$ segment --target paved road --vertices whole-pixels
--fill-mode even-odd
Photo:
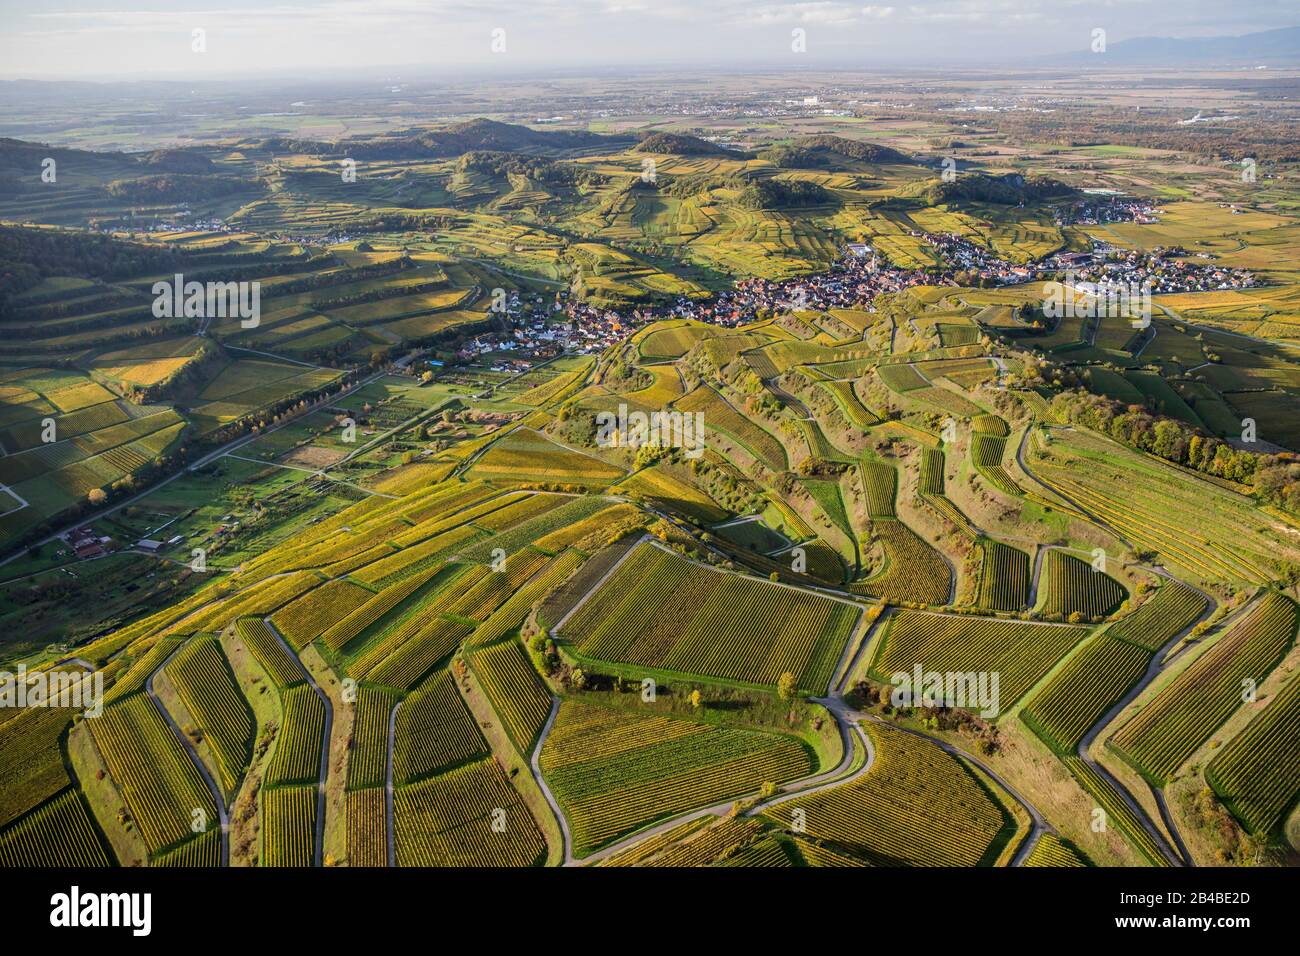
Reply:
[[[395,723],[402,701],[398,701],[394,706],[389,716],[386,746],[386,784],[385,793],[386,807],[385,811],[387,843],[387,858],[389,867],[396,867],[394,788],[394,757]]]
[[[229,866],[229,820],[227,810],[220,787],[199,755],[193,744],[177,724],[154,690],[154,681],[158,673],[166,667],[184,645],[183,641],[148,677],[145,684],[146,693],[171,728],[175,736],[187,751],[203,778],[213,798],[219,816],[220,834],[220,866],[225,867]]]
[[[297,665],[304,677],[324,706],[325,710],[320,770],[319,775],[314,864],[317,868],[322,865],[324,836],[326,792],[329,763],[329,751],[333,719],[333,711],[331,702],[304,665],[299,657],[288,644],[268,616],[262,620],[269,630]]]
[[[1091,728],[1081,741],[1077,750],[1079,756],[1105,778],[1133,810],[1168,860],[1176,866],[1195,866],[1194,860],[1187,849],[1168,809],[1163,790],[1155,787],[1149,787],[1176,847],[1170,847],[1168,839],[1150,821],[1148,816],[1124,786],[1099,763],[1091,758],[1088,752],[1096,739],[1132,701],[1144,691],[1156,677],[1179,659],[1190,649],[1191,645],[1184,645],[1176,654],[1164,660],[1170,649],[1176,646],[1199,624],[1214,614],[1218,606],[1213,597],[1197,588],[1208,603],[1206,609],[1199,618],[1172,638],[1154,654],[1142,679]],[[1254,601],[1241,608],[1219,626],[1228,627],[1234,619],[1249,612]],[[1166,577],[1171,576],[1156,571]]]
[[[244,435],[212,451],[189,465],[170,474],[135,495],[92,513],[67,526],[69,528],[90,524],[142,500],[183,475],[196,471],[219,458],[240,448],[258,438],[263,437],[297,421],[321,407],[336,403],[354,392],[386,374],[383,370],[365,379],[360,380],[336,395],[325,397],[299,414],[271,426],[257,434]],[[26,555],[26,548],[0,560],[1,566]],[[62,532],[56,532],[34,543],[39,547],[57,540]]]
[[[529,759],[531,773],[557,821],[562,835],[562,866],[570,866],[575,862],[572,856],[572,838],[566,818],[540,770],[540,753],[559,712],[560,701],[553,697],[549,716],[540,733],[536,744]]]
[[[1137,695],[1141,693],[1162,670],[1161,658],[1198,623],[1208,617],[1217,605],[1213,598],[1202,591],[1209,604],[1202,617],[1177,635],[1153,656],[1142,679],[1091,728],[1081,741],[1077,749],[1077,755],[1106,780],[1131,810],[1165,857],[1174,866],[1188,865],[1192,861],[1163,802],[1163,793],[1155,796],[1164,820],[1177,844],[1177,850],[1171,847],[1163,832],[1152,822],[1146,812],[1127,789],[1102,765],[1090,757],[1088,751],[1093,741]],[[1120,541],[1132,547],[1132,543],[1069,497],[1053,489],[1035,475],[1024,459],[1024,449],[1032,429],[1026,429],[1016,453],[1019,466],[1029,478],[1087,516],[1089,520],[1103,527]]]

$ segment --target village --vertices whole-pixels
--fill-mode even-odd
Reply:
[[[1256,278],[1248,271],[1189,261],[1184,249],[1125,250],[1097,242],[1089,252],[1058,252],[1032,263],[1010,263],[960,235],[913,232],[912,237],[932,248],[944,261],[942,268],[904,269],[891,265],[869,243],[851,243],[829,272],[777,282],[758,278],[739,279],[732,288],[704,301],[679,297],[669,305],[639,307],[627,312],[595,306],[559,291],[549,303],[540,295],[510,294],[503,312],[511,328],[480,335],[464,343],[457,357],[463,361],[492,356],[494,371],[519,371],[562,352],[594,354],[620,342],[637,329],[656,320],[684,319],[733,328],[783,312],[857,308],[873,311],[875,298],[917,286],[994,287],[1070,277],[1080,281],[1115,283],[1149,288],[1152,295],[1254,287]]]

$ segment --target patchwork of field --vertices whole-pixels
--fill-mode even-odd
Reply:
[[[1197,787],[1199,818],[1173,805],[1195,863],[1238,826],[1270,863],[1294,840],[1300,691],[1293,669],[1300,539],[1290,457],[1252,478],[1247,419],[1267,448],[1300,449],[1300,267],[1291,180],[1269,174],[1266,210],[1209,166],[1127,146],[1047,147],[968,124],[825,114],[790,125],[847,132],[806,147],[785,123],[702,119],[698,153],[646,152],[632,136],[685,128],[678,120],[606,116],[590,125],[630,133],[609,147],[497,148],[546,133],[484,122],[490,148],[367,161],[367,174],[345,189],[330,154],[207,138],[217,176],[242,185],[184,208],[159,196],[126,203],[109,181],[147,161],[105,153],[103,175],[77,167],[47,215],[20,190],[0,189],[4,218],[97,227],[78,256],[63,233],[38,236],[43,254],[0,299],[0,544],[18,556],[0,582],[0,623],[31,638],[14,660],[97,669],[109,690],[101,719],[56,709],[0,712],[0,866],[537,866],[596,856],[602,864],[662,866],[985,866],[1009,863],[1027,825],[1020,802],[1046,817],[1026,866],[1167,865],[1180,836],[1128,782]],[[1255,273],[1256,287],[1158,295],[1151,329],[1076,317],[1041,323],[1042,282],[976,272],[938,235],[956,236],[1015,265],[1102,242]],[[977,202],[934,181],[935,144],[947,141],[973,169],[1025,175],[1037,161],[1055,178],[1154,199],[1151,221],[1077,226],[1079,192],[1048,201]],[[1132,449],[1080,424],[1065,398],[1077,389],[1114,402],[1114,421],[1171,442],[1224,438],[1212,477]],[[620,406],[701,415],[706,449],[612,447],[593,438],[594,414]],[[260,317],[155,314],[153,286],[181,274],[198,281],[259,283]],[[39,538],[102,499],[125,505],[93,524],[110,548],[157,536],[168,548],[88,563]],[[878,684],[914,672],[996,677],[994,700],[882,705]],[[862,243],[884,292],[842,302],[805,277],[855,282],[845,244]],[[699,312],[680,308],[748,280],[791,281],[757,308],[725,295]],[[1066,817],[1070,804],[1103,810],[1123,839],[1111,840]],[[240,445],[136,499],[142,486],[238,437]],[[192,219],[201,210],[224,226],[140,231],[138,223]],[[874,133],[918,155],[870,159]],[[1096,738],[1112,766],[1104,773],[1079,748]],[[191,547],[212,548],[211,572],[186,564]],[[101,602],[87,581],[126,578]],[[359,422],[360,445],[341,437],[344,417]],[[839,763],[853,769],[782,791]],[[649,677],[662,691],[657,702],[634,692]]]
[[[1144,776],[1157,785],[1164,785],[1200,746],[1243,702],[1243,681],[1256,686],[1270,672],[1293,643],[1300,618],[1293,600],[1270,590],[1195,659],[1190,666],[1160,690],[1150,703],[1120,728],[1109,745]]]
[[[876,759],[869,772],[853,782],[789,801],[766,813],[768,819],[789,827],[796,813],[801,814],[799,847],[809,846],[814,856],[823,851],[844,856],[848,865],[899,866],[991,866],[1014,823],[970,768],[926,739],[886,725],[872,724],[865,729],[874,742]]]
[[[701,567],[650,543],[641,543],[630,554],[559,630],[565,640],[582,658],[639,668],[717,678],[746,684],[774,686],[782,674],[792,674],[799,688],[814,693],[823,693],[850,632],[862,611],[858,606],[771,583]]]
[[[582,856],[650,824],[685,811],[754,792],[764,782],[780,783],[812,772],[811,756],[799,739],[780,734],[724,728],[682,719],[643,715],[569,701],[564,703],[541,752],[541,768],[570,822],[576,855]]]
[[[900,611],[892,616],[878,642],[871,670],[885,680],[895,673],[912,673],[918,665],[926,672],[999,674],[1001,708],[1010,707],[1088,633],[1085,628],[912,611]]]
[[[172,408],[134,404],[118,397],[83,373],[60,369],[33,368],[0,373],[0,485],[8,489],[0,494],[0,541],[85,502],[91,491],[105,490],[144,471],[179,445],[186,422]]]

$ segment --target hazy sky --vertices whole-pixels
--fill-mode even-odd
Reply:
[[[1234,35],[1300,23],[1300,0],[891,0],[871,4],[818,0],[797,3],[766,0],[20,0],[0,0],[0,73],[9,76],[108,76],[149,73],[218,77],[243,73],[392,67],[393,71],[529,71],[611,65],[740,65],[780,69],[804,66],[870,66],[908,58],[934,66],[959,59],[1001,62],[1010,68],[1027,58],[1067,50],[1087,50],[1093,28],[1105,28],[1110,42],[1145,35],[1183,36]],[[206,52],[194,52],[193,30],[205,30]],[[792,51],[795,29],[805,30],[803,54]]]

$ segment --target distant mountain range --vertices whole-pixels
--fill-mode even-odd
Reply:
[[[1293,64],[1300,61],[1300,25],[1236,36],[1200,37],[1194,38],[1142,37],[1108,43],[1104,56],[1087,50],[1065,54],[1070,62],[1097,61],[1103,57],[1106,64],[1126,64],[1160,66],[1221,66],[1227,64],[1252,65]],[[1059,62],[1062,56],[1058,55],[1051,58]]]

